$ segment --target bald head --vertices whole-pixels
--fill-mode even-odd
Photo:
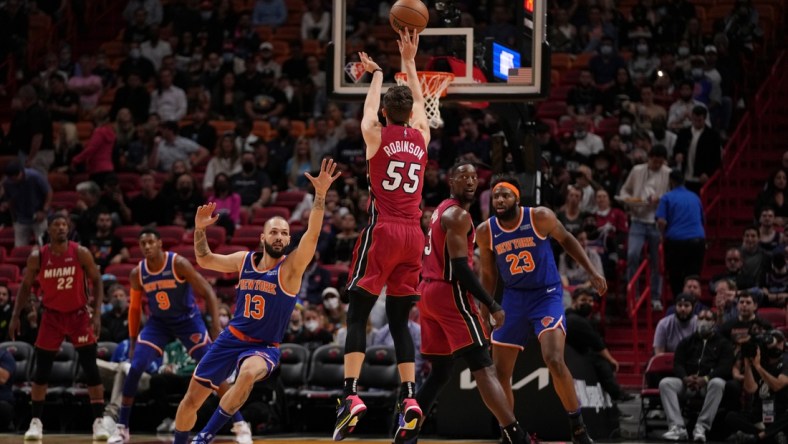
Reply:
[[[263,230],[264,233],[268,233],[273,226],[281,230],[285,230],[289,231],[289,224],[287,220],[280,216],[273,216],[264,223]]]

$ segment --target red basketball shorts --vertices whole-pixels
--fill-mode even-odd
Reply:
[[[87,309],[83,308],[76,311],[67,313],[63,313],[50,310],[43,310],[37,338],[35,346],[44,350],[53,351],[58,351],[64,338],[68,337],[72,343],[76,348],[92,344],[96,342],[96,340],[90,320],[90,316]]]
[[[357,241],[348,279],[348,290],[360,291],[378,296],[386,285],[386,296],[419,296],[418,286],[422,264],[422,256],[425,244],[425,237],[417,221],[395,218],[387,218],[380,216],[378,220],[371,223],[362,232]]]
[[[475,346],[486,346],[489,335],[483,324],[477,305],[470,294],[461,291],[458,284],[444,281],[432,280],[424,280],[420,286],[421,298],[417,305],[419,309],[422,341],[421,352],[425,355],[455,355]]]

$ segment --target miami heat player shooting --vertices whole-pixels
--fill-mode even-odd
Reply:
[[[341,440],[353,430],[366,408],[357,391],[357,383],[365,355],[367,319],[383,287],[387,287],[386,311],[395,347],[400,378],[399,427],[395,435],[395,443],[407,441],[417,432],[417,425],[423,413],[415,400],[415,350],[407,325],[409,311],[419,295],[417,288],[421,267],[421,257],[424,239],[419,223],[421,215],[420,205],[427,154],[426,149],[430,136],[422,91],[416,74],[415,61],[419,39],[417,34],[404,29],[400,34],[399,46],[409,85],[390,87],[383,99],[383,111],[387,124],[383,128],[378,119],[383,74],[378,65],[364,52],[359,54],[365,70],[373,75],[365,103],[361,128],[366,147],[370,193],[369,206],[370,223],[363,231],[357,242],[347,288],[350,306],[347,316],[348,331],[345,346],[344,369],[344,398],[338,405],[333,440]]]
[[[88,249],[68,240],[69,222],[64,215],[54,215],[49,219],[48,232],[51,242],[38,250],[34,250],[28,258],[22,283],[19,289],[9,327],[9,335],[13,341],[19,332],[21,310],[27,306],[34,281],[39,283],[43,294],[42,307],[42,316],[35,346],[35,371],[32,377],[33,382],[31,391],[32,417],[29,428],[24,436],[24,440],[41,440],[43,436],[43,426],[41,420],[48,382],[54,358],[58,352],[64,338],[68,337],[78,352],[80,365],[85,373],[94,419],[93,440],[105,440],[110,436],[103,423],[104,391],[96,361],[97,352],[96,337],[100,335],[101,306],[103,299],[103,287],[99,271]],[[92,318],[88,308],[88,297],[87,278],[91,282],[94,293],[94,304]]]
[[[493,184],[492,198],[495,214],[477,228],[477,243],[480,249],[482,265],[482,282],[488,292],[494,293],[499,273],[504,283],[502,305],[506,313],[506,323],[492,333],[493,359],[499,380],[506,393],[510,406],[514,405],[511,379],[518,353],[522,350],[529,335],[535,333],[541,345],[543,358],[553,380],[555,390],[570,418],[571,438],[574,443],[587,444],[592,442],[583,423],[572,376],[564,361],[565,331],[561,281],[548,237],[552,237],[590,274],[592,283],[601,296],[608,290],[605,279],[596,272],[580,244],[565,228],[550,209],[542,207],[529,208],[520,206],[519,184],[511,179],[497,179]]]
[[[236,370],[237,376],[234,384],[221,399],[218,407],[206,425],[194,439],[191,444],[207,444],[213,441],[217,432],[245,403],[255,382],[267,378],[279,364],[280,352],[279,347],[292,314],[305,269],[313,259],[323,221],[326,193],[331,184],[340,174],[333,174],[336,167],[332,159],[323,159],[318,178],[305,174],[315,188],[314,199],[307,229],[298,246],[290,255],[285,256],[284,252],[290,241],[289,223],[281,217],[270,218],[264,225],[261,239],[265,252],[241,251],[228,255],[218,255],[210,251],[205,233],[206,227],[216,222],[219,216],[213,214],[217,204],[211,203],[199,207],[195,219],[194,245],[198,263],[204,268],[229,273],[239,273],[235,313],[228,326],[220,335],[197,366],[187,392],[180,404],[176,415],[174,444],[186,444],[190,429],[195,425],[197,411],[209,395]]]

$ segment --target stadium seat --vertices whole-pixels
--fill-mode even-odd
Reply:
[[[189,244],[183,245],[178,245],[171,247],[170,251],[184,257],[188,260],[193,264],[196,264],[196,256],[193,245]]]
[[[292,212],[298,204],[302,202],[306,193],[303,191],[279,191],[274,200],[274,205],[288,208]]]
[[[400,383],[394,347],[386,345],[367,346],[362,369],[359,380],[359,385],[365,388],[358,393],[368,406],[385,406],[392,408],[396,399]]]
[[[331,276],[331,286],[336,287],[340,286],[340,279],[343,275],[346,279],[349,271],[349,267],[343,264],[322,264],[321,266],[330,272]]]
[[[130,263],[135,265],[139,263],[140,261],[144,259],[144,256],[141,249],[138,244],[133,246],[129,247],[129,258],[124,263]]]
[[[67,191],[69,187],[70,182],[70,178],[67,174],[58,172],[49,172],[47,178],[49,183],[53,191],[54,192]]]
[[[648,434],[648,416],[651,411],[661,407],[661,400],[659,390],[659,383],[664,377],[673,376],[674,353],[663,353],[653,356],[650,360],[647,366],[644,376],[644,385],[641,391],[641,423],[647,436]]]
[[[775,328],[780,328],[786,326],[786,310],[782,308],[758,308],[757,315],[761,318],[767,321]]]
[[[116,277],[117,281],[124,286],[129,284],[131,270],[138,264],[134,263],[121,263],[119,264],[111,264],[106,267],[104,271],[105,274],[110,274]]]
[[[222,254],[226,255],[235,253],[239,251],[247,251],[248,249],[243,245],[238,245],[232,244],[234,245],[222,245],[217,248],[215,252],[217,254]],[[259,234],[257,238],[259,242]]]
[[[6,279],[7,283],[18,282],[20,279],[20,269],[17,265],[11,264],[0,264],[0,279]]]
[[[15,244],[15,238],[14,231],[13,227],[2,227],[0,230],[0,246],[8,250],[12,249]]]
[[[309,350],[301,344],[283,343],[280,347],[281,356],[280,361],[280,366],[281,370],[280,377],[285,389],[285,394],[290,397],[297,395],[298,391],[305,385],[306,376],[309,360]]]
[[[206,228],[206,232],[208,244],[211,249],[214,249],[226,243],[226,231],[224,227],[216,225],[211,225]],[[185,232],[181,242],[183,244],[193,245],[194,237],[194,232],[190,230]]]
[[[74,208],[77,202],[80,198],[79,194],[75,191],[58,191],[53,193],[51,208],[56,209],[64,208],[70,211],[70,210]]]
[[[13,389],[15,393],[22,391],[22,387],[29,385],[29,381],[32,368],[34,349],[32,345],[21,341],[8,341],[0,344],[0,349],[6,350],[13,355],[16,363],[16,369],[12,378]]]
[[[549,99],[551,101],[566,101],[569,92],[574,86],[560,85],[556,85],[551,87]]]
[[[131,248],[139,245],[139,237],[142,227],[138,225],[123,225],[115,228],[114,230],[114,234],[122,239],[123,242],[126,247]]]
[[[161,226],[157,228],[157,230],[161,237],[163,248],[168,249],[176,245],[180,244],[186,230],[180,226],[170,225],[168,226]]]
[[[273,217],[279,216],[289,221],[290,216],[290,211],[287,207],[272,206],[268,206],[270,207],[254,208],[252,214],[251,224],[261,226],[268,220]]]
[[[114,342],[110,341],[103,341],[97,343],[97,358],[104,361],[111,361],[114,354],[117,348],[118,344]]]
[[[548,101],[540,104],[537,109],[536,118],[539,119],[552,119],[557,120],[563,115],[567,114],[567,104],[563,101]]]
[[[35,247],[31,245],[26,246],[14,247],[10,252],[6,260],[7,263],[16,265],[20,269],[24,269],[26,265],[28,257],[30,256],[30,254]]]
[[[344,380],[344,347],[332,344],[328,344],[320,347],[312,352],[307,380],[307,387],[299,392],[299,396],[311,400],[310,404],[320,400],[332,405],[336,404],[336,399],[342,396],[342,391]]]

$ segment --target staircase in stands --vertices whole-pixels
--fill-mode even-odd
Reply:
[[[784,141],[788,139],[788,55],[783,51],[778,57],[769,75],[747,107],[747,111],[726,145],[723,155],[723,167],[704,188],[701,193],[706,215],[706,232],[708,245],[702,274],[704,303],[711,305],[708,283],[712,276],[724,271],[724,253],[727,248],[740,245],[744,228],[754,223],[754,206],[756,198],[771,174],[780,166],[782,155],[786,148]],[[610,351],[620,364],[618,379],[624,387],[641,387],[643,371],[652,353],[651,342],[653,335],[648,331],[645,313],[647,301],[635,317],[612,318],[605,330],[605,338]],[[660,319],[662,313],[651,313],[653,325]],[[639,328],[638,341],[634,341],[634,325],[636,321]]]

